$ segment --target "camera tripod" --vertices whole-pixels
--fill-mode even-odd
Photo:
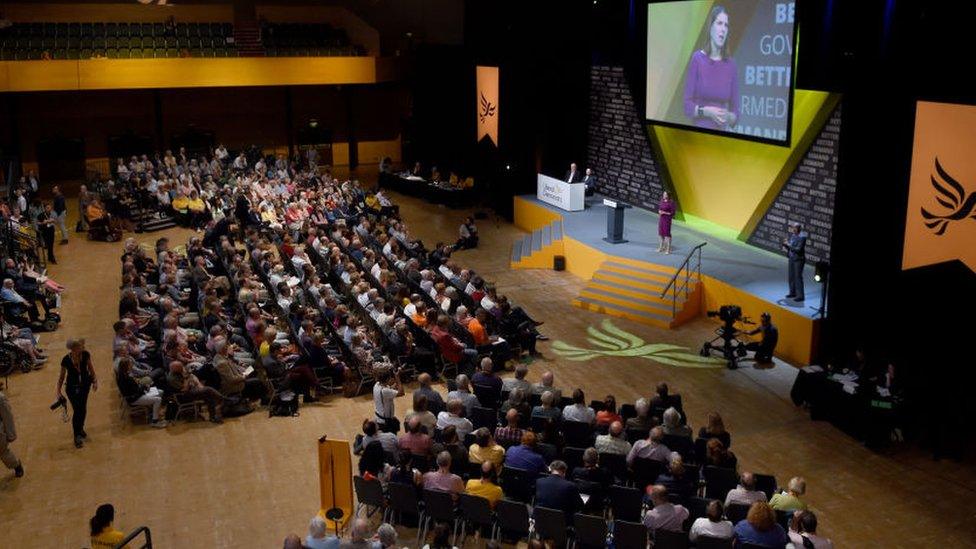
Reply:
[[[713,351],[721,353],[722,357],[726,359],[726,364],[729,369],[738,369],[737,361],[747,355],[746,343],[736,337],[744,332],[735,327],[735,322],[741,322],[747,324],[753,324],[746,317],[739,320],[733,319],[728,319],[724,320],[723,326],[716,329],[717,336],[711,340],[705,342],[700,351],[700,355],[704,357],[710,356]],[[718,340],[722,341],[722,345],[715,345]]]

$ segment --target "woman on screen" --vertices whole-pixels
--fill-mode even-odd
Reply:
[[[659,232],[660,242],[658,252],[667,254],[671,254],[671,228],[672,220],[676,210],[674,202],[670,198],[666,190],[662,195],[659,205]]]
[[[685,114],[695,126],[718,130],[729,131],[735,126],[739,111],[738,71],[735,61],[731,58],[728,45],[729,32],[729,14],[723,6],[717,5],[710,11],[706,27],[708,31],[702,48],[694,52],[689,62],[685,75],[684,108]]]

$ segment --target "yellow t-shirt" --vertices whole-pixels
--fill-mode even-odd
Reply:
[[[195,199],[188,199],[187,204],[189,210],[196,212],[203,212],[206,208],[204,201],[200,197]]]
[[[487,499],[492,507],[503,497],[503,490],[498,486],[489,482],[485,482],[480,479],[472,479],[467,482],[465,492],[471,495]]]
[[[484,448],[476,444],[472,444],[469,449],[469,462],[479,464],[489,460],[497,469],[501,466],[504,460],[505,452],[505,448],[497,444],[488,448]]]
[[[189,198],[181,195],[176,197],[171,203],[172,208],[175,210],[187,210],[190,204]]]
[[[126,537],[124,533],[109,526],[96,536],[91,537],[91,543],[92,549],[109,548],[113,548]]]

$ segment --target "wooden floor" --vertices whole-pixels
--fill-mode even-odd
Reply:
[[[0,548],[87,546],[86,523],[98,504],[111,501],[117,509],[116,527],[125,530],[148,524],[158,547],[278,547],[287,533],[304,534],[309,518],[319,509],[315,440],[321,435],[351,439],[372,408],[368,397],[349,400],[336,397],[302,409],[300,418],[269,418],[263,410],[218,426],[205,422],[182,422],[160,431],[118,419],[118,394],[111,376],[111,325],[117,314],[120,245],[86,241],[74,235],[70,244],[57,248],[60,264],[51,268],[52,277],[66,285],[63,328],[42,336],[42,345],[58,358],[41,371],[11,376],[7,392],[17,417],[19,437],[12,447],[23,461],[27,476],[16,480],[10,472],[0,470]],[[789,401],[788,392],[795,370],[783,363],[770,370],[691,369],[664,365],[641,358],[596,358],[582,363],[558,359],[547,343],[539,345],[547,358],[534,362],[529,375],[534,382],[546,368],[554,370],[559,387],[584,387],[590,399],[613,393],[621,403],[650,395],[656,382],[665,381],[682,394],[691,425],[697,430],[709,410],[719,410],[726,419],[741,466],[751,471],[775,474],[782,484],[795,474],[807,477],[809,502],[820,518],[821,531],[841,547],[919,547],[972,546],[971,522],[976,476],[972,468],[933,460],[919,450],[903,449],[877,455],[827,424],[813,422]],[[542,330],[553,339],[586,347],[585,330],[607,317],[569,306],[584,282],[564,272],[507,270],[510,244],[521,232],[506,222],[480,220],[481,248],[456,254],[462,264],[472,265],[536,318],[547,321]],[[92,440],[81,450],[74,449],[69,426],[47,408],[54,399],[59,360],[67,337],[86,337],[103,386],[91,398],[87,432]],[[415,235],[429,242],[453,239],[464,213],[396,196]],[[615,325],[651,343],[675,343],[695,350],[716,326],[703,319],[672,332],[613,318]],[[165,234],[176,243],[184,243],[191,232],[177,229],[136,237],[148,243]],[[396,402],[399,414],[408,408],[406,398]]]

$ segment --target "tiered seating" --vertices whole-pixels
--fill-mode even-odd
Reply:
[[[236,57],[237,52],[232,39],[232,25],[228,23],[184,23],[168,24],[159,22],[103,23],[16,23],[5,29],[0,30],[0,60],[78,59],[99,58],[149,58],[202,57]]]
[[[268,56],[350,56],[365,55],[364,48],[350,44],[349,38],[343,29],[337,29],[327,24],[281,23],[266,23],[262,30],[262,41]]]

